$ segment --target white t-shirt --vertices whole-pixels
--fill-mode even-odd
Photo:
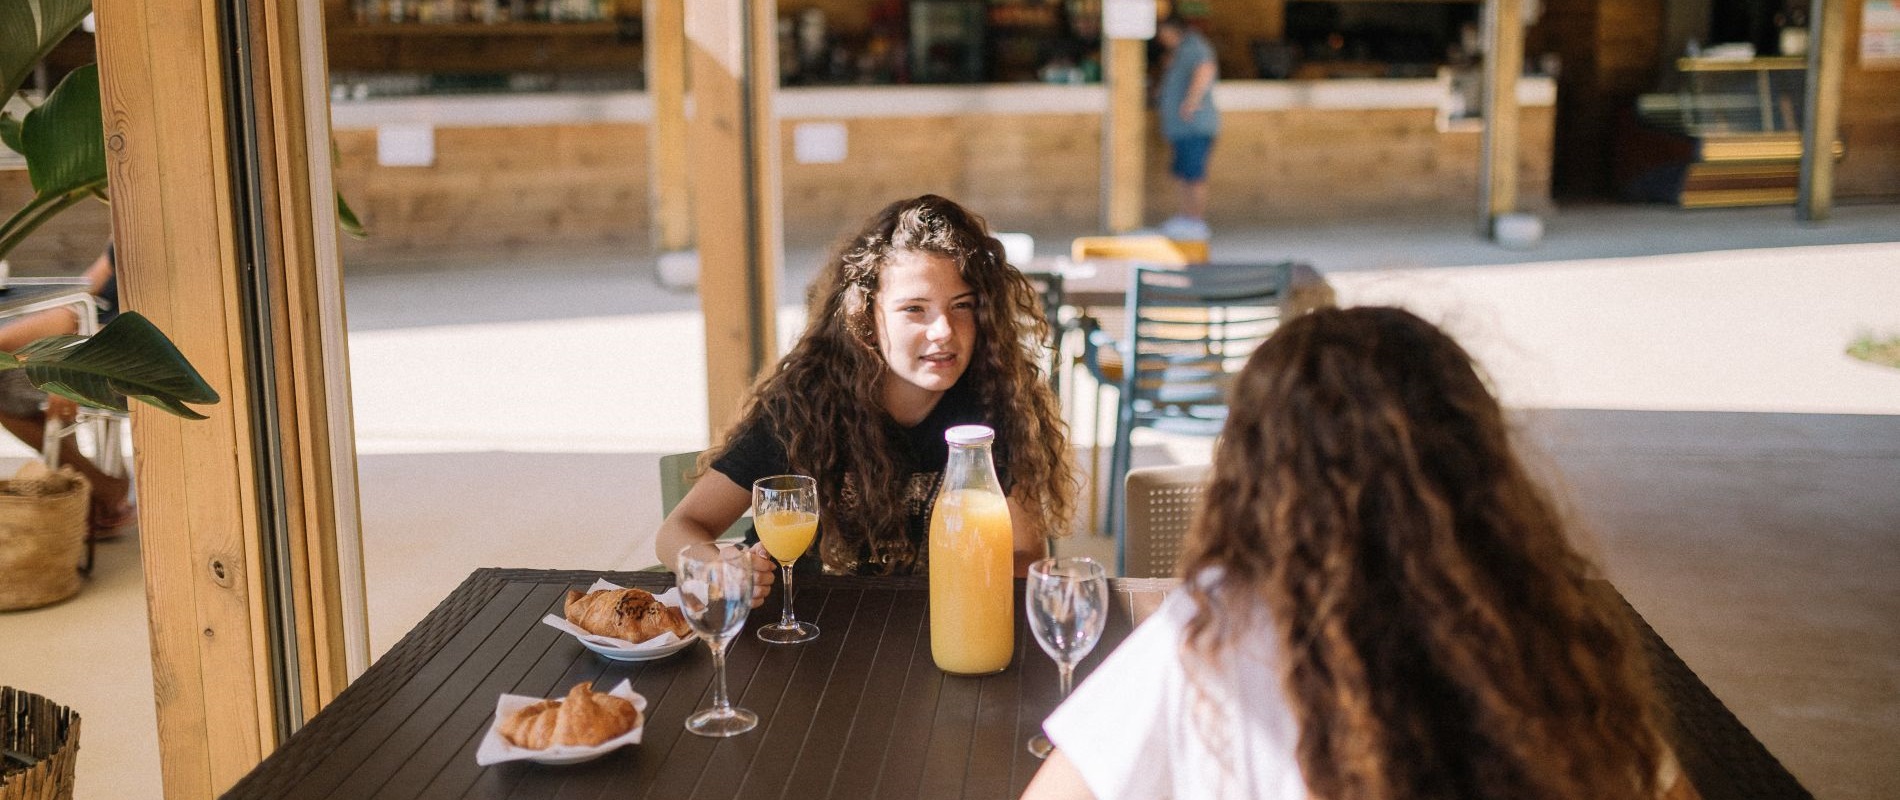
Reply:
[[[1213,665],[1184,650],[1184,630],[1193,612],[1193,602],[1178,590],[1146,621],[1134,631],[1044,724],[1045,732],[1076,766],[1094,795],[1102,800],[1139,799],[1247,798],[1301,800],[1308,795],[1296,761],[1298,730],[1280,685],[1272,623],[1263,609],[1243,639],[1232,643]]]

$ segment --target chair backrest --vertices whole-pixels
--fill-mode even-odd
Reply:
[[[1222,406],[1229,379],[1281,321],[1292,265],[1285,262],[1272,264],[1198,265],[1183,269],[1139,267],[1132,272],[1126,308],[1127,324],[1123,345],[1125,368],[1122,375],[1123,393],[1129,401],[1151,407]]]
[[[1072,242],[1071,260],[1080,262],[1096,259],[1119,260],[1166,266],[1182,266],[1208,261],[1208,250],[1206,242],[1182,242],[1158,235],[1081,236]]]
[[[659,465],[661,484],[662,518],[668,517],[689,492],[699,476],[697,463],[701,450],[662,456]],[[751,521],[748,517],[742,516],[717,538],[723,541],[742,539],[751,526]]]
[[[688,452],[661,456],[659,465],[661,484],[662,518],[668,516],[689,491],[697,478],[697,461],[701,451]]]
[[[1169,577],[1175,574],[1189,529],[1202,501],[1208,468],[1207,464],[1132,469],[1126,476],[1127,515],[1124,572],[1125,577]]]

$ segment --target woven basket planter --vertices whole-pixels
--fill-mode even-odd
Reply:
[[[68,800],[72,799],[80,725],[79,714],[41,696],[9,687],[0,687],[0,748],[7,752],[0,756],[0,800]]]
[[[76,594],[82,586],[82,571],[87,565],[87,519],[89,491],[85,480],[67,469],[33,478],[0,479],[0,611],[33,608],[64,600]]]

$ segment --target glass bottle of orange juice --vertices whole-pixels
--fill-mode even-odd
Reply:
[[[952,427],[944,433],[950,449],[943,482],[931,514],[928,561],[932,654],[936,665],[945,672],[964,675],[981,675],[1003,671],[1010,663],[1014,649],[1013,536],[1007,501],[995,472],[991,449],[995,431],[981,424]]]

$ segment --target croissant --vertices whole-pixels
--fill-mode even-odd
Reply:
[[[640,723],[640,714],[634,704],[623,698],[591,690],[586,682],[575,685],[562,700],[543,700],[517,710],[501,723],[499,731],[503,737],[518,747],[541,750],[554,746],[593,746],[625,734]]]
[[[584,595],[572,589],[565,594],[564,617],[571,623],[593,634],[614,637],[637,643],[671,632],[683,638],[690,635],[690,628],[680,610],[667,606],[648,592],[635,588],[588,592]]]

